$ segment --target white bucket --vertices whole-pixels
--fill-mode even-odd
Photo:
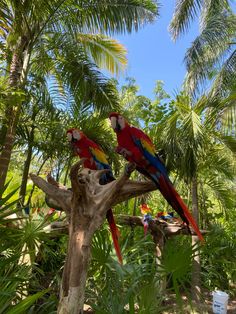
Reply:
[[[227,312],[227,308],[229,295],[226,293],[222,291],[214,291],[213,294],[213,303],[212,307],[213,309],[213,313],[218,314],[226,314]]]

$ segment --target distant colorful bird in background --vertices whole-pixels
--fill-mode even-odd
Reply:
[[[201,241],[204,241],[203,237],[198,227],[189,210],[177,192],[168,176],[168,174],[164,164],[156,153],[154,145],[149,137],[141,130],[128,124],[124,117],[118,113],[111,113],[109,116],[113,130],[116,132],[118,144],[116,152],[124,156],[126,160],[135,164],[138,171],[153,181],[166,200],[179,215],[190,231],[189,227],[190,223],[191,225]]]
[[[154,220],[153,219],[151,213],[151,209],[146,203],[140,205],[140,209],[143,216],[142,221],[144,228],[144,235],[146,236],[150,221]]]
[[[144,203],[140,205],[140,209],[142,214],[144,215],[148,213],[152,214],[151,213],[151,208],[145,203]]]
[[[174,212],[166,213],[168,212],[158,212],[156,216],[156,218],[160,218],[166,221],[171,220],[173,220],[174,216]]]
[[[73,152],[81,158],[85,158],[84,167],[93,170],[101,170],[106,169],[111,170],[105,174],[103,174],[100,180],[100,184],[106,184],[114,180],[115,180],[105,154],[101,147],[87,137],[83,132],[76,128],[72,128],[67,131],[67,137],[72,146]],[[108,209],[106,217],[109,224],[112,237],[116,254],[120,263],[122,264],[122,257],[120,247],[118,242],[119,232],[115,222],[113,214],[112,209]]]

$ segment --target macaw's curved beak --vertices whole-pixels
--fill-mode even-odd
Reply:
[[[73,143],[77,142],[77,139],[72,136],[71,143]]]

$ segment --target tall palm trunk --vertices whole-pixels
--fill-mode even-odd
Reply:
[[[21,111],[22,100],[18,99],[12,95],[9,100],[9,104],[5,111],[6,121],[6,130],[5,139],[3,144],[3,148],[0,155],[0,190],[2,192],[4,186],[10,161],[14,143],[16,130],[20,115]],[[29,56],[28,50],[23,48],[25,46],[23,40],[21,40],[21,48],[17,49],[13,54],[11,63],[10,68],[9,80],[9,84],[12,88],[16,90],[21,86],[23,86],[27,76],[27,72],[29,63]],[[2,196],[0,191],[0,198]]]
[[[29,136],[29,140],[28,144],[27,155],[24,165],[23,173],[22,178],[20,190],[19,194],[20,196],[20,203],[24,206],[25,197],[26,193],[27,181],[28,178],[30,165],[32,157],[33,150],[34,132],[35,127],[33,125],[32,127]]]
[[[14,142],[16,128],[19,118],[21,106],[18,104],[14,104],[14,100],[12,96],[11,98],[5,112],[6,118],[6,133],[2,151],[0,157],[0,192],[4,185],[6,178],[10,160],[13,146]],[[18,87],[20,79],[20,74],[22,70],[22,65],[21,58],[19,53],[15,52],[13,55],[11,64],[10,68],[9,83],[10,86],[16,89]]]
[[[192,295],[192,299],[197,303],[199,303],[200,299],[201,289],[201,279],[200,277],[201,271],[200,256],[198,251],[196,251],[193,259],[192,272],[192,283],[191,287]],[[198,196],[197,177],[196,179],[196,175],[192,180],[192,210],[193,216],[198,225],[199,219]],[[198,246],[199,241],[197,236],[192,236],[192,245],[196,246],[197,244]]]

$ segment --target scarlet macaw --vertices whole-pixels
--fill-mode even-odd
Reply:
[[[161,218],[161,219],[166,221],[171,220],[173,220],[174,216],[174,212],[166,213],[168,212],[158,212],[156,216],[156,218]]]
[[[143,215],[142,221],[144,228],[144,236],[146,236],[150,221],[154,220],[153,219],[151,215],[151,209],[148,205],[144,203],[145,204],[140,205],[141,212]]]
[[[86,158],[83,164],[85,168],[88,168],[94,170],[98,170],[109,169],[110,171],[105,174],[101,177],[100,183],[105,184],[115,180],[112,173],[111,169],[108,163],[104,152],[101,147],[91,140],[81,131],[75,128],[67,130],[67,137],[72,146],[75,154],[82,158]],[[114,218],[113,214],[112,209],[109,209],[106,214],[107,220],[109,224],[114,246],[119,261],[122,265],[122,257],[118,241],[119,233]]]
[[[128,123],[120,113],[111,113],[109,117],[112,127],[116,133],[117,137],[118,145],[116,152],[122,155],[130,162],[135,163],[137,170],[144,175],[153,181],[154,181],[161,193],[167,201],[178,214],[189,229],[189,225],[190,223],[201,241],[204,241],[203,237],[194,219],[188,209],[186,205],[178,194],[168,176],[168,174],[164,164],[156,153],[154,145],[149,137],[141,130],[128,124]]]

